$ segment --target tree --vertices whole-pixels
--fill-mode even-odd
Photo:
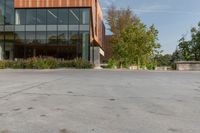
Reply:
[[[153,25],[148,28],[145,24],[143,24],[140,20],[129,8],[125,9],[118,9],[113,5],[111,5],[108,9],[106,18],[109,26],[110,26],[110,30],[113,34],[111,41],[113,45],[113,57],[118,63],[119,67],[126,66],[135,64],[139,67],[137,68],[144,67],[149,63],[150,63],[154,62],[153,58],[157,49],[160,48],[160,44],[157,43],[158,39],[158,29],[157,31],[154,25]]]
[[[185,38],[184,37],[180,39],[179,42],[179,49],[181,52],[181,54],[184,58],[184,60],[188,61],[192,59],[191,52],[192,52],[191,49],[191,45],[190,41],[185,41]]]
[[[161,46],[156,41],[157,39],[158,31],[156,30],[154,26],[152,26],[148,29],[140,20],[138,20],[133,23],[125,28],[121,33],[119,37],[117,38],[117,42],[114,46],[114,58],[120,62],[120,66],[130,64],[128,65],[135,64],[139,67],[138,68],[148,65],[146,64],[150,62],[153,60],[151,60],[154,55],[154,51]]]
[[[108,24],[110,27],[109,31],[110,30],[113,34],[113,35],[118,36],[125,28],[131,24],[136,20],[137,20],[137,18],[129,8],[125,9],[120,9],[122,10],[117,9],[113,4],[109,7],[108,7],[106,19]]]
[[[191,55],[193,58],[193,60],[200,61],[200,23],[199,21],[198,28],[193,28],[191,29],[192,39],[190,42],[191,43],[191,47],[192,55]]]
[[[178,52],[179,51],[182,57],[182,60],[190,61],[192,60],[196,61],[200,61],[200,21],[197,28],[195,27],[194,26],[191,30],[191,40],[187,41],[186,41],[184,37],[180,39],[179,43],[178,47],[179,46]]]
[[[172,66],[173,62],[172,55],[168,54],[162,55],[161,53],[160,55],[156,55],[155,59],[157,64],[157,66]]]

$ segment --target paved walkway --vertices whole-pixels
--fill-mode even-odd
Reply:
[[[156,72],[118,71],[96,70],[56,70],[50,71],[46,70],[42,71],[22,70],[0,70],[0,133],[200,133],[200,72]]]

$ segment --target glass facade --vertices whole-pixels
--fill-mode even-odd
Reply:
[[[36,56],[53,56],[53,57],[66,59],[81,58],[89,60],[90,34],[90,8],[61,8],[39,9],[14,9],[13,4],[13,0],[0,0],[0,43],[1,47],[4,52],[4,59],[26,58]]]

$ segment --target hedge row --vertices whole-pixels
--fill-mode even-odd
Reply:
[[[92,65],[87,61],[81,59],[67,60],[61,60],[49,57],[38,57],[36,58],[30,58],[26,60],[10,61],[0,61],[0,69],[4,69],[8,68],[15,69],[49,69],[66,68],[70,68],[83,69],[87,69],[92,68]]]

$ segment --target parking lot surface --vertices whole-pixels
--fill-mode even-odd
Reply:
[[[4,70],[0,70],[0,133],[200,133],[200,72],[162,72],[140,71],[85,70]]]

